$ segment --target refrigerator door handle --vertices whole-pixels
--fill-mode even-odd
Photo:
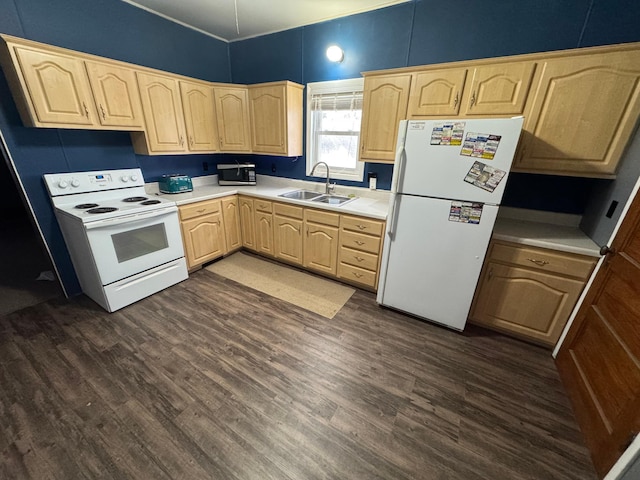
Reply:
[[[399,202],[399,196],[395,194],[391,194],[392,198],[391,214],[390,218],[390,222],[387,233],[390,238],[393,239],[394,234],[396,226],[398,211],[397,205]]]
[[[399,149],[396,154],[395,161],[395,167],[397,170],[397,174],[396,174],[394,183],[391,189],[391,194],[397,194],[398,190],[403,173],[404,164],[406,163],[406,152],[403,144]]]

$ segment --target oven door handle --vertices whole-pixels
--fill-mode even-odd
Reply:
[[[164,216],[170,213],[177,211],[177,207],[174,205],[161,209],[151,211],[153,212],[148,212],[123,216],[85,223],[85,228],[88,230],[99,228],[115,226],[116,225],[127,224],[141,221],[156,217]]]

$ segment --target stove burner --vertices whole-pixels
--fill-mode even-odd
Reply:
[[[96,207],[98,207],[98,204],[94,203],[87,203],[83,204],[80,204],[75,206],[74,208],[79,209],[90,209]]]
[[[159,200],[155,200],[151,199],[153,200],[148,200],[141,202],[141,205],[152,205],[161,203],[161,201]]]
[[[99,207],[97,208],[93,208],[89,210],[87,210],[87,213],[94,214],[107,213],[112,212],[118,210],[118,208],[112,207]]]
[[[135,197],[130,197],[123,199],[123,202],[129,202],[127,203],[136,202],[141,202],[148,199],[146,198],[148,197],[138,196],[133,196]]]

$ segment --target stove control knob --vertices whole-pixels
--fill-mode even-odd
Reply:
[[[125,175],[124,175],[122,176],[121,177],[121,181],[125,183],[128,182],[129,178]]]
[[[72,187],[76,187],[80,186],[80,181],[77,179],[72,179],[71,184]]]
[[[136,181],[138,180],[138,176],[134,174],[135,175],[131,175],[131,181],[135,182]]]
[[[68,183],[67,181],[63,179],[58,182],[58,187],[61,189],[66,189],[68,187]]]

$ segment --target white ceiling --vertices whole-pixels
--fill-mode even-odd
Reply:
[[[229,41],[239,40],[280,31],[381,8],[405,2],[410,0],[176,0],[123,0],[133,5],[222,40]],[[237,8],[238,34],[236,24],[236,4]]]

